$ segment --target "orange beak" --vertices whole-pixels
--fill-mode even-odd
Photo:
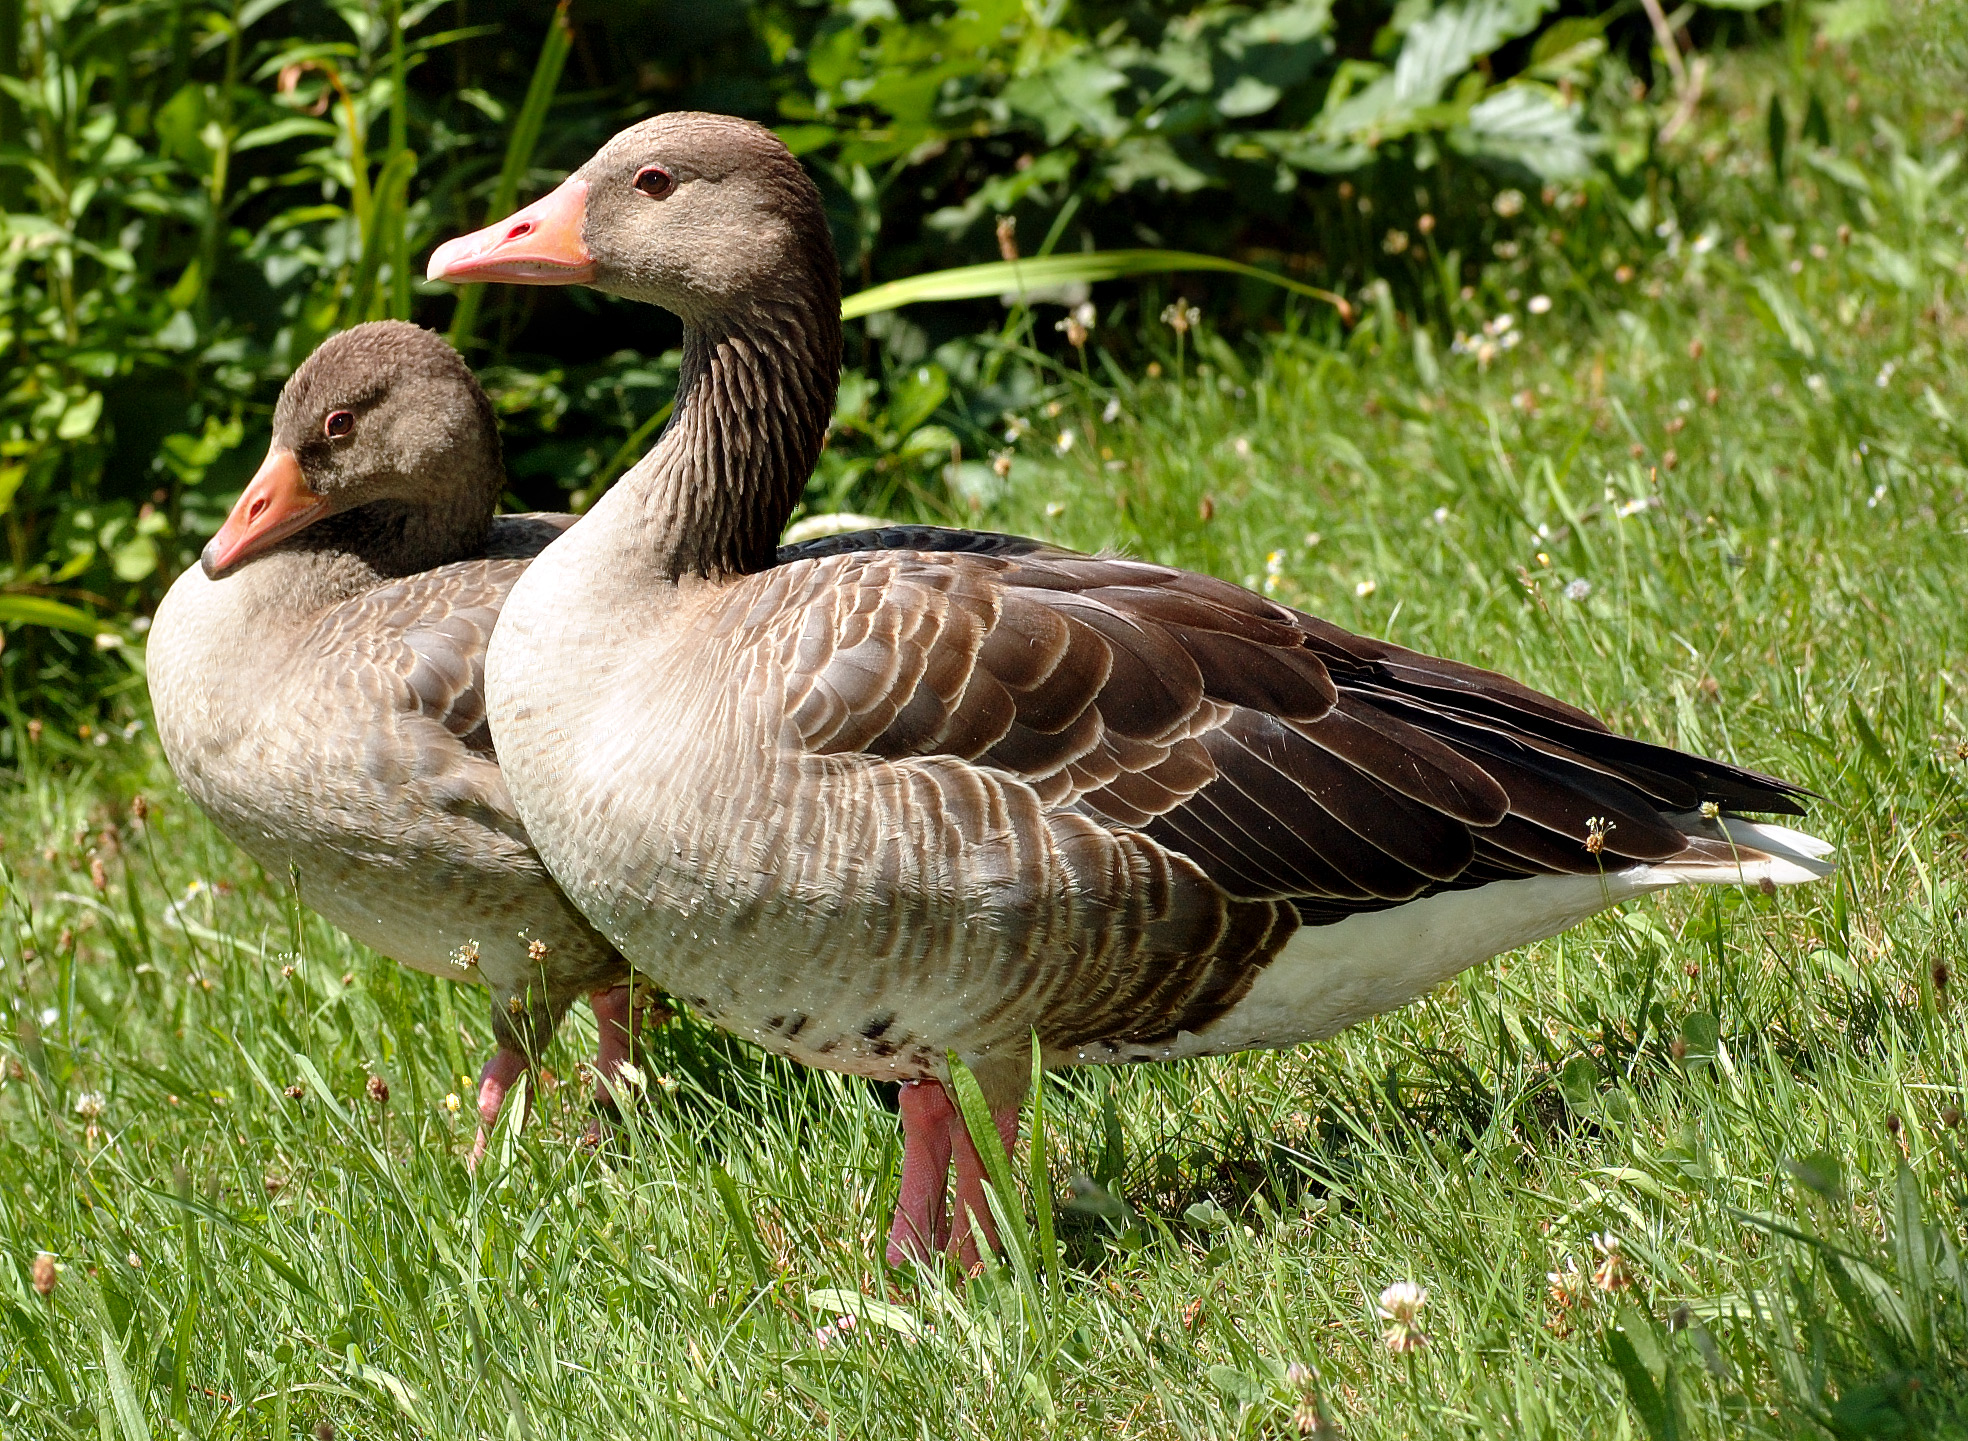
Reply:
[[[427,279],[454,283],[488,281],[536,285],[589,284],[596,276],[596,265],[583,240],[588,184],[575,176],[546,196],[502,221],[441,244],[428,260]]]
[[[222,526],[203,551],[200,561],[208,577],[216,578],[233,565],[306,527],[325,513],[326,499],[308,487],[293,451],[272,447],[262,464]]]

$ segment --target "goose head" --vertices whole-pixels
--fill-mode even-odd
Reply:
[[[733,117],[680,111],[646,120],[616,135],[556,190],[504,220],[441,245],[430,257],[427,278],[455,283],[485,281],[538,285],[580,284],[668,309],[692,324],[707,325],[757,299],[788,296],[837,307],[838,273],[819,192],[794,157],[769,129]]]
[[[389,552],[393,569],[409,570],[446,562],[483,540],[505,483],[496,423],[489,402],[457,352],[437,334],[407,323],[387,321],[358,325],[329,339],[290,377],[276,404],[271,444],[263,463],[200,558],[206,576],[216,579],[248,560],[310,531],[292,544],[335,545],[347,550]],[[337,516],[349,518],[324,532],[322,524]]]

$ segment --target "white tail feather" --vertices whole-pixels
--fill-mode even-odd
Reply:
[[[1654,884],[1754,884],[1795,885],[1821,879],[1835,872],[1834,846],[1818,837],[1783,826],[1728,817],[1712,820],[1696,816],[1677,816],[1672,818],[1691,834],[1712,841],[1697,854],[1648,869]]]

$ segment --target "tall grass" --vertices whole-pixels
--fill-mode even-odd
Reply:
[[[787,1065],[683,1021],[656,1038],[643,1105],[600,1155],[579,1149],[587,1092],[566,1077],[594,1040],[579,1021],[556,1046],[536,1119],[470,1174],[469,1077],[490,1039],[478,997],[382,963],[290,904],[284,878],[254,875],[174,791],[142,729],[86,734],[10,714],[23,769],[0,797],[5,1025],[0,1031],[0,1431],[17,1436],[414,1436],[1248,1436],[1665,1437],[1958,1435],[1968,1430],[1962,899],[1968,892],[1961,534],[1968,521],[1961,182],[1949,116],[1881,105],[1951,87],[1950,59],[1909,44],[1884,49],[1839,148],[1775,173],[1729,126],[1790,82],[1788,52],[1714,76],[1681,197],[1642,218],[1675,228],[1631,279],[1530,291],[1505,267],[1422,329],[1370,296],[1350,331],[1321,306],[1257,349],[1130,318],[1131,348],[1026,359],[1045,383],[1012,406],[1003,478],[974,444],[953,511],[970,521],[1212,569],[1361,630],[1507,670],[1645,736],[1779,772],[1817,791],[1809,827],[1840,845],[1837,879],[1773,896],[1722,890],[1641,902],[1491,964],[1317,1048],[1047,1080],[1038,1155],[991,1168],[1011,1252],[973,1286],[885,1272],[876,1259],[900,1164],[895,1122],[869,1086]],[[1390,1351],[1376,1300],[1403,1279],[1427,1287],[1422,1350]],[[1841,73],[1829,49],[1804,74]]]

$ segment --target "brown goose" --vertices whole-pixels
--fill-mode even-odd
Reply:
[[[196,566],[177,580],[156,615],[148,647],[148,676],[161,742],[184,789],[219,828],[280,880],[293,868],[305,903],[360,941],[420,971],[488,986],[498,1049],[481,1078],[478,1156],[510,1086],[540,1052],[576,995],[588,993],[602,1027],[598,1069],[605,1092],[639,1032],[623,958],[562,896],[530,846],[493,752],[481,688],[485,646],[513,581],[574,519],[564,515],[493,516],[505,480],[494,413],[468,368],[442,338],[410,324],[362,324],[327,341],[291,378],[278,400],[269,455]]]
[[[897,1262],[947,1247],[946,1171],[957,1158],[958,1244],[968,1262],[991,1236],[978,1159],[944,1092],[951,1052],[973,1069],[1010,1141],[1036,1031],[1047,1066],[1167,1059],[1308,1042],[1403,1002],[1465,968],[1639,893],[1690,882],[1798,883],[1827,873],[1825,843],[1736,812],[1801,813],[1796,785],[1614,734],[1589,715],[1499,675],[1366,639],[1211,577],[999,535],[900,526],[775,550],[774,541],[821,448],[841,355],[836,264],[815,186],[770,132],[724,117],[671,114],[627,129],[541,202],[433,254],[431,278],[588,285],[672,309],[687,325],[675,418],[653,451],[514,586],[486,661],[491,722],[519,812],[566,894],[645,972],[717,1023],[804,1063],[903,1082],[904,1165],[888,1255]]]

